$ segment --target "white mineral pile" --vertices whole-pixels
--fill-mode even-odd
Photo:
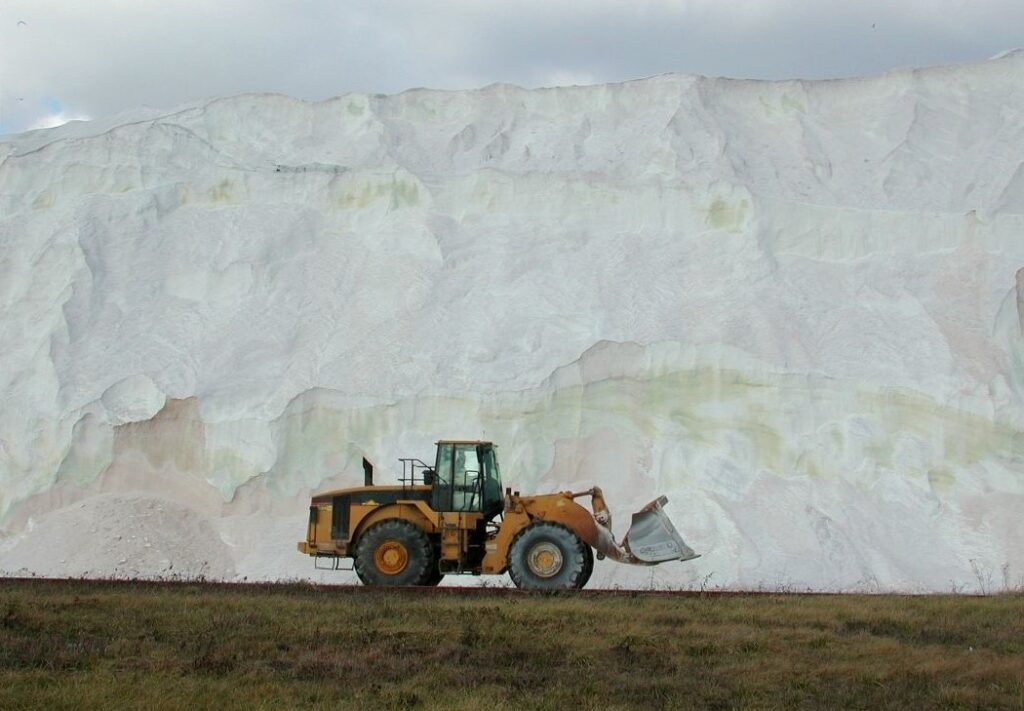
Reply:
[[[499,85],[469,92],[411,91],[395,96],[348,95],[316,104],[276,95],[250,95],[13,136],[0,142],[0,565],[5,574],[171,576],[350,581],[349,573],[319,573],[298,551],[311,492],[362,481],[361,457],[371,458],[386,481],[398,456],[431,457],[437,437],[482,438],[497,441],[506,482],[527,493],[604,486],[621,537],[632,511],[663,492],[676,525],[702,558],[648,569],[599,562],[592,585],[931,591],[989,589],[1018,584],[1024,574],[1024,215],[1024,52],[981,63],[827,82],[760,82],[671,75],[614,85],[529,90]]]

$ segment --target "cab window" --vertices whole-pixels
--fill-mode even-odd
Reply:
[[[456,445],[454,450],[453,483],[453,511],[479,511],[481,507],[481,468],[476,445]]]

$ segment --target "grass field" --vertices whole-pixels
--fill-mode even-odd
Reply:
[[[199,708],[589,709],[678,708],[1024,709],[1024,596],[954,597],[736,595],[672,596],[643,594],[530,594],[493,590],[441,592],[277,585],[265,587],[0,580],[0,709]]]

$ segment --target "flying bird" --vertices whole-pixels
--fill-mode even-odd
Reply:
[[[19,26],[27,26],[27,22],[26,22],[23,20],[19,20],[17,24]]]

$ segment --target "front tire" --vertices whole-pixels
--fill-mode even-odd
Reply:
[[[520,588],[542,590],[568,590],[580,588],[586,581],[586,545],[569,529],[557,523],[539,522],[530,525],[517,535],[510,549],[508,571],[515,585]]]
[[[366,585],[397,586],[420,585],[430,584],[431,575],[436,568],[433,550],[427,535],[411,523],[400,519],[390,519],[373,525],[363,533],[358,542],[355,553],[355,571],[360,580]]]
[[[592,548],[588,545],[584,544],[585,561],[584,570],[582,575],[577,583],[577,589],[582,589],[589,581],[593,572],[595,562]]]

